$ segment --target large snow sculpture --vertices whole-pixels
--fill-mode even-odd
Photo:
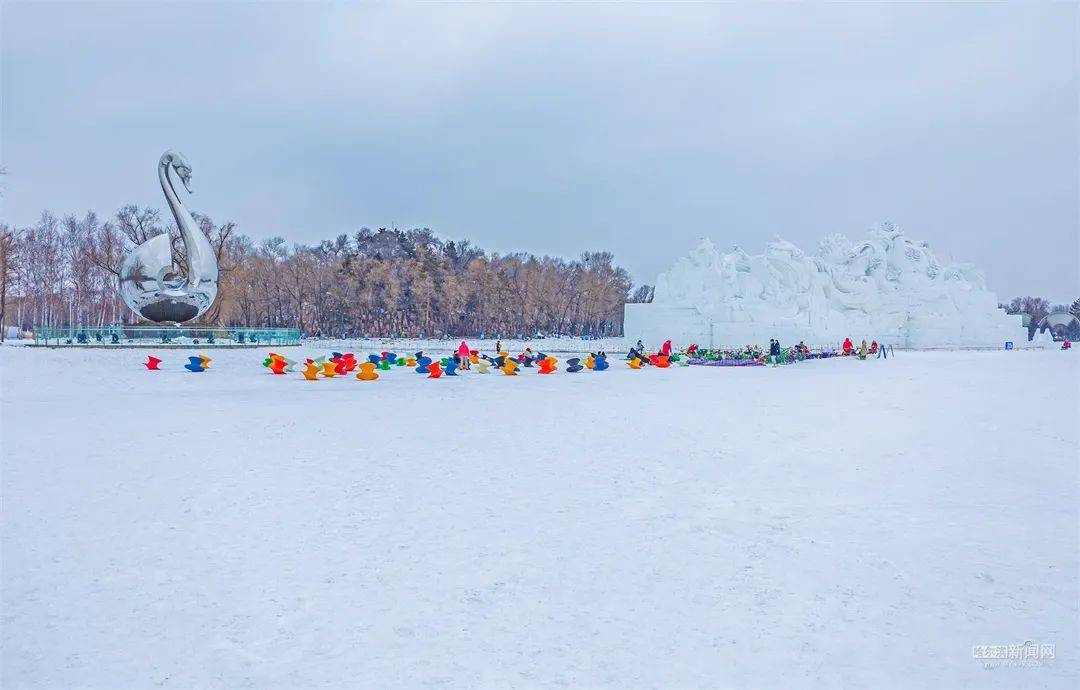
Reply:
[[[847,337],[873,339],[905,347],[1001,347],[1006,340],[1020,345],[1028,341],[1020,316],[1010,316],[997,307],[997,297],[986,288],[984,275],[971,264],[940,262],[925,242],[915,243],[891,225],[870,232],[866,240],[854,244],[839,233],[823,239],[812,257],[781,238],[769,243],[764,254],[750,256],[739,248],[724,254],[707,239],[657,279],[653,304],[626,304],[624,332],[629,339],[659,342],[667,338],[719,347],[765,342],[770,338],[827,346]]]

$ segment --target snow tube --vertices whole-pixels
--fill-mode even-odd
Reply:
[[[372,381],[379,378],[379,374],[375,373],[376,368],[377,368],[375,363],[369,361],[359,364],[360,371],[356,375],[357,380]]]

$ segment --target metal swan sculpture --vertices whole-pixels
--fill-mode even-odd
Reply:
[[[169,233],[159,234],[133,248],[124,258],[120,273],[120,292],[125,303],[142,318],[158,323],[181,323],[196,318],[208,310],[216,298],[218,287],[218,269],[215,251],[177,195],[173,180],[174,174],[190,194],[191,167],[181,154],[167,150],[161,157],[158,166],[160,184],[178,228],[187,253],[187,276],[183,279],[174,263]]]

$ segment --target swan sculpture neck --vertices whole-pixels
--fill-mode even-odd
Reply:
[[[179,231],[187,253],[187,280],[182,289],[186,292],[194,289],[206,280],[217,280],[217,267],[215,254],[212,246],[178,196],[172,178],[172,171],[175,165],[186,171],[181,180],[190,194],[188,182],[190,171],[182,157],[168,150],[161,157],[158,168],[159,181]]]

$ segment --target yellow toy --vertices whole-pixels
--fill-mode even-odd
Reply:
[[[478,373],[483,374],[489,373],[489,363],[487,359],[483,359],[476,362],[477,368]]]
[[[337,366],[335,362],[323,362],[323,369],[322,373],[325,378],[330,378],[336,376],[336,366]]]
[[[480,360],[478,352],[472,352],[469,357],[470,362],[473,364],[479,364]]]
[[[592,354],[590,353],[583,362],[584,366],[590,370],[594,369],[595,361]]]
[[[516,360],[506,359],[504,365],[501,369],[505,375],[512,376],[517,375],[516,370],[520,364]]]
[[[635,357],[627,362],[628,366],[633,369],[640,369],[641,365],[641,360]]]
[[[375,370],[377,366],[375,363],[369,361],[360,363],[359,366],[360,371],[356,376],[357,380],[372,381],[379,378],[379,374],[375,373]]]
[[[415,368],[417,365],[417,359],[414,357],[408,357],[406,362],[406,366],[411,368]]]
[[[318,375],[321,367],[313,362],[308,362],[305,366],[304,372],[302,372],[306,380],[318,380]]]
[[[209,365],[212,360],[211,358],[203,354],[196,355],[201,359],[203,368],[205,369],[209,368]]]

